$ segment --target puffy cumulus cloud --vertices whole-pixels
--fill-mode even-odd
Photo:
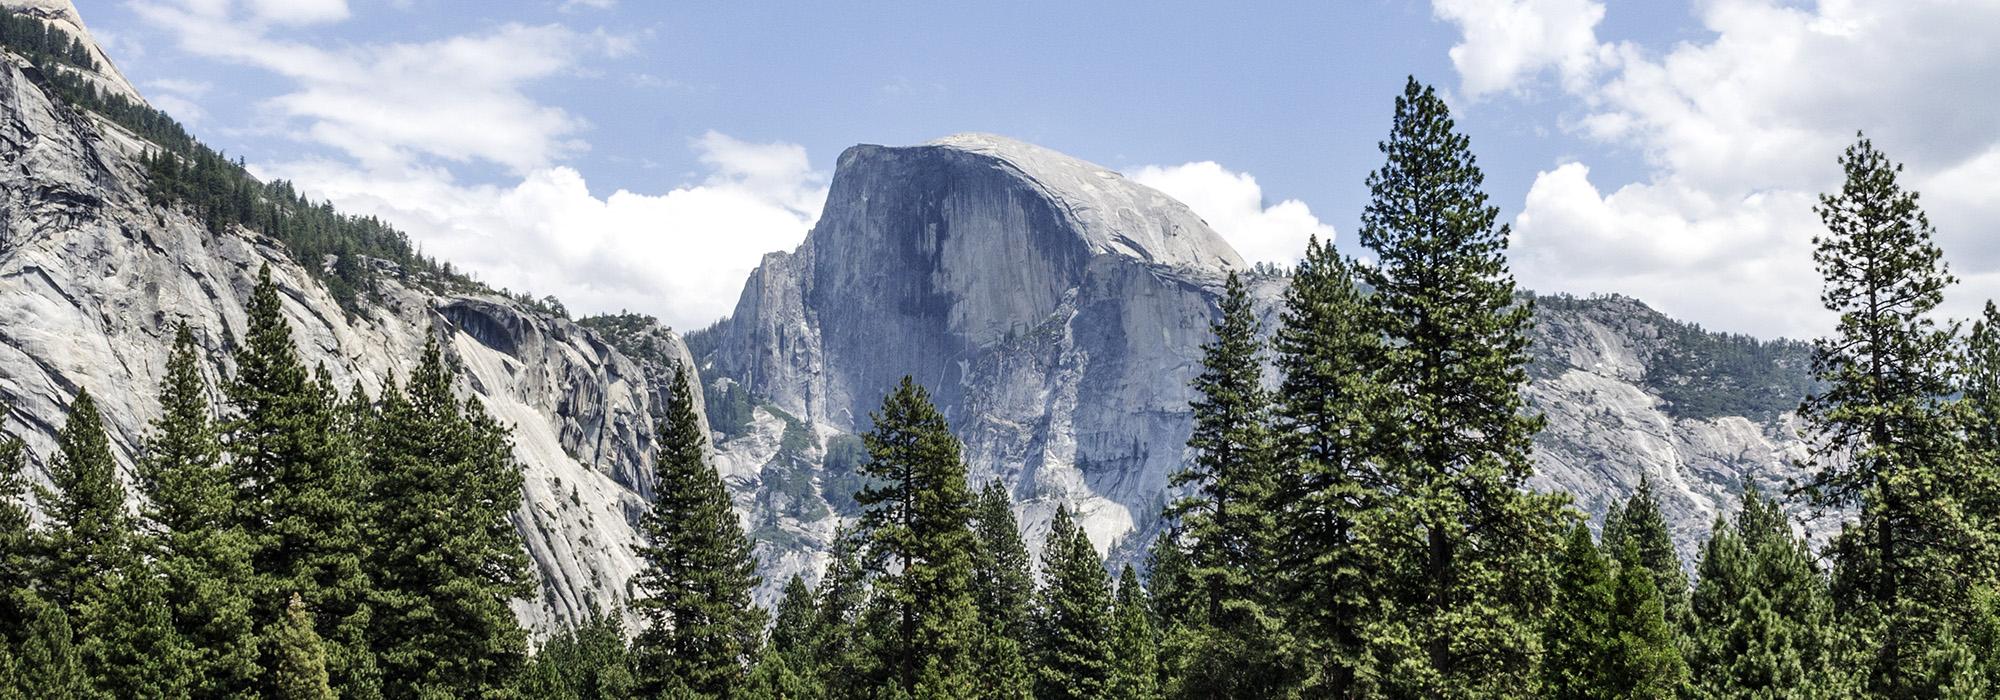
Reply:
[[[1669,314],[1716,328],[1768,336],[1805,337],[1819,332],[1830,320],[1817,306],[1818,279],[1812,265],[1810,239],[1795,234],[1816,224],[1811,195],[1789,191],[1754,193],[1738,199],[1721,199],[1673,181],[1631,184],[1606,195],[1590,182],[1588,166],[1570,162],[1537,175],[1514,227],[1511,262],[1522,283],[1538,291],[1583,294],[1614,291],[1634,296]]]
[[[680,330],[699,328],[730,312],[746,277],[765,253],[796,247],[816,219],[826,193],[826,175],[809,167],[804,149],[796,145],[747,143],[712,131],[690,144],[711,171],[702,182],[655,195],[620,190],[602,198],[591,195],[580,172],[561,166],[535,169],[513,186],[465,185],[440,168],[370,169],[330,160],[301,161],[260,168],[260,174],[291,179],[345,211],[382,217],[407,231],[427,254],[446,260],[495,286],[557,296],[575,313],[629,310],[653,314]]]
[[[507,23],[475,33],[425,42],[352,45],[333,50],[271,36],[260,14],[243,12],[228,3],[190,0],[181,3],[143,2],[133,6],[143,17],[172,33],[185,51],[268,70],[292,81],[292,89],[261,104],[297,138],[331,147],[374,168],[411,167],[430,157],[456,162],[484,161],[524,174],[549,165],[587,146],[576,136],[586,124],[562,109],[537,102],[525,92],[528,83],[568,72],[589,52],[616,53],[630,43],[603,33],[579,33],[558,25],[530,26]]]
[[[1449,56],[1462,79],[1464,92],[1471,97],[1518,89],[1524,82],[1554,67],[1567,84],[1579,84],[1588,79],[1614,54],[1596,40],[1595,27],[1604,18],[1604,4],[1591,0],[1433,0],[1433,14],[1458,26],[1463,39],[1449,50]]]
[[[1679,43],[1660,54],[1631,42],[1598,45],[1596,54],[1613,53],[1594,80],[1564,81],[1578,108],[1568,127],[1589,139],[1640,154],[1651,170],[1640,182],[1607,188],[1593,181],[1588,167],[1576,162],[1539,174],[1518,216],[1514,254],[1524,282],[1540,289],[1626,292],[1712,327],[1764,336],[1821,334],[1832,320],[1817,304],[1818,278],[1810,266],[1810,238],[1824,230],[1811,209],[1818,193],[1838,188],[1842,174],[1835,160],[1860,129],[1907,168],[1902,182],[1920,191],[1953,269],[1969,283],[1950,292],[1946,313],[1962,315],[1976,308],[2000,282],[2000,252],[1991,242],[1991,224],[2000,214],[1990,191],[2000,166],[2000,93],[1974,88],[2000,73],[2000,4],[1928,0],[1888,3],[1824,0],[1810,7],[1770,0],[1711,0],[1696,5],[1705,38]],[[1469,87],[1489,78],[1477,64],[1459,63]],[[1435,0],[1441,17],[1449,0]]]
[[[1173,166],[1143,166],[1126,174],[1135,181],[1159,190],[1186,204],[1239,252],[1246,261],[1290,265],[1302,257],[1308,237],[1317,236],[1324,242],[1334,241],[1335,229],[1316,218],[1304,202],[1292,198],[1267,206],[1260,186],[1251,174],[1233,172],[1212,161],[1202,161]]]

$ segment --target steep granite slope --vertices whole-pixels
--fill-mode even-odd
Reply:
[[[69,398],[87,387],[104,409],[121,464],[128,469],[148,422],[158,411],[154,390],[161,376],[174,323],[187,322],[209,355],[220,360],[211,380],[227,375],[230,347],[244,331],[243,306],[259,269],[268,264],[287,298],[286,310],[306,361],[323,364],[343,386],[355,381],[374,392],[393,371],[404,376],[427,336],[438,336],[466,366],[466,383],[496,417],[514,427],[516,452],[527,469],[526,495],[516,519],[544,584],[542,597],[516,604],[524,620],[536,625],[575,616],[591,602],[606,606],[623,596],[623,585],[633,568],[631,518],[641,504],[637,487],[650,479],[651,410],[662,400],[662,372],[623,356],[590,331],[486,293],[434,294],[398,281],[399,271],[384,269],[380,293],[361,308],[347,311],[275,241],[240,228],[214,233],[182,209],[149,205],[143,168],[134,159],[149,145],[54,100],[36,72],[10,60],[0,66],[0,397],[13,405],[4,427],[28,440],[34,456],[47,456]],[[677,337],[665,332],[672,354],[688,358]]]
[[[833,463],[812,481],[830,504],[843,501],[848,462],[823,453],[870,425],[867,413],[904,373],[929,386],[964,440],[974,480],[1001,479],[1018,498],[1031,541],[1058,504],[1074,508],[1098,545],[1129,556],[1148,537],[1190,429],[1187,401],[1224,269],[1243,267],[1237,255],[1182,205],[1107,170],[1031,145],[987,135],[959,135],[916,147],[856,146],[841,156],[822,221],[795,252],[770,254],[749,279],[734,316],[693,339],[712,390],[736,383],[767,404],[723,450],[750,490],[774,491],[749,479],[778,454],[779,416],[812,426],[823,452],[787,459]],[[1550,421],[1538,444],[1537,488],[1567,490],[1593,515],[1626,496],[1644,474],[1659,482],[1680,544],[1690,556],[1716,514],[1731,508],[1744,482],[1781,489],[1800,447],[1786,413],[1804,391],[1799,345],[1725,341],[1672,321],[1629,299],[1544,299],[1535,329],[1536,374],[1528,396]],[[766,518],[804,536],[788,545],[808,552],[832,527],[825,508]],[[1689,358],[1718,344],[1757,351],[1736,365],[1701,366]],[[1269,329],[1285,279],[1265,276],[1251,282]],[[1760,367],[1784,381],[1755,385]],[[790,480],[794,499],[812,495]]]

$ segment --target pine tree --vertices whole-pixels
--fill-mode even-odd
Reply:
[[[175,630],[194,647],[194,694],[204,697],[249,697],[260,670],[252,598],[251,540],[233,522],[234,493],[224,466],[201,371],[199,351],[186,324],[180,324],[160,390],[162,416],[154,422],[137,461],[138,487],[147,500],[143,513],[147,545],[164,578],[163,602]]]
[[[1960,398],[1953,413],[1964,441],[1965,456],[1971,466],[1960,474],[1967,482],[1960,485],[1971,525],[1988,533],[2000,533],[2000,308],[1988,300],[1980,319],[1972,325],[1962,345],[1956,385]]]
[[[29,486],[24,474],[26,467],[26,444],[15,435],[0,433],[0,643],[11,642],[17,645],[21,643],[18,632],[27,627],[28,611],[21,605],[33,588],[39,571],[44,568],[38,557],[44,551],[35,532],[30,529],[31,520],[26,501]],[[0,418],[10,413],[12,407],[0,402]]]
[[[1519,300],[1504,257],[1509,233],[1481,190],[1483,178],[1464,135],[1456,131],[1443,100],[1412,78],[1397,103],[1392,135],[1380,146],[1388,162],[1368,178],[1372,196],[1358,233],[1363,244],[1376,252],[1378,264],[1363,269],[1385,346],[1380,383],[1396,399],[1377,415],[1386,498],[1361,526],[1381,564],[1385,617],[1367,632],[1372,670],[1388,694],[1495,696],[1527,694],[1536,682],[1537,616],[1549,586],[1543,554],[1559,546],[1560,497],[1527,493],[1522,487],[1532,471],[1531,440],[1543,421],[1527,415],[1523,394],[1532,304]]]
[[[114,698],[192,698],[200,673],[197,648],[177,628],[166,598],[166,583],[154,567],[135,558],[106,582],[101,596],[85,604],[79,646],[97,689]]]
[[[1655,585],[1656,574],[1645,566],[1620,564],[1614,583],[1613,593],[1611,653],[1608,659],[1609,697],[1630,698],[1636,700],[1669,700],[1681,695],[1689,675],[1673,631],[1667,622],[1665,603]],[[1639,555],[1635,545],[1628,541],[1622,561],[1638,561]]]
[[[338,696],[330,685],[323,644],[315,629],[313,616],[299,595],[293,594],[278,623],[269,632],[274,666],[270,672],[273,697],[283,700],[332,700]]]
[[[1109,697],[1134,700],[1148,700],[1161,697],[1159,685],[1158,637],[1146,593],[1142,588],[1135,570],[1129,563],[1121,571],[1115,595],[1111,652],[1113,663],[1107,693]]]
[[[1288,603],[1287,615],[1301,641],[1306,693],[1342,698],[1359,693],[1356,670],[1361,666],[1361,629],[1370,600],[1368,566],[1356,537],[1355,522],[1374,505],[1376,478],[1370,456],[1372,426],[1384,398],[1373,380],[1383,349],[1369,321],[1366,297],[1356,284],[1352,262],[1312,238],[1285,294],[1282,324],[1275,337],[1276,364],[1283,378],[1277,393],[1276,436],[1281,467],[1277,483],[1278,543],[1273,552],[1278,598]]]
[[[864,671],[870,660],[865,658],[857,630],[857,618],[865,604],[867,594],[864,568],[855,554],[860,540],[844,529],[838,529],[832,539],[828,565],[814,593],[815,611],[809,634],[810,673],[822,683],[831,697],[853,697],[867,693],[867,675]]]
[[[1684,624],[1688,603],[1688,582],[1650,476],[1642,475],[1639,484],[1619,513],[1619,525],[1607,527],[1607,532],[1615,533],[1617,539],[1605,538],[1605,549],[1620,557],[1629,551],[1639,558],[1634,561],[1619,560],[1620,566],[1639,566],[1653,573],[1655,580],[1655,588],[1661,596],[1670,624],[1677,629]]]
[[[1259,324],[1243,281],[1233,272],[1227,277],[1219,317],[1211,327],[1214,339],[1203,346],[1203,371],[1192,383],[1197,396],[1190,406],[1195,426],[1188,443],[1193,460],[1169,482],[1190,494],[1171,505],[1165,514],[1181,528],[1194,585],[1198,590],[1194,641],[1198,645],[1187,654],[1200,663],[1180,669],[1190,693],[1233,696],[1270,694],[1292,682],[1295,675],[1285,663],[1286,634],[1262,582],[1270,572],[1277,526],[1269,395],[1261,385],[1263,366]]]
[[[799,670],[785,655],[767,647],[754,665],[741,691],[735,696],[748,700],[809,700],[822,697],[821,688],[815,683],[800,674]]]
[[[554,635],[542,645],[523,672],[519,696],[539,700],[623,700],[633,697],[634,682],[631,671],[631,664],[622,624],[616,615],[609,615],[592,606],[585,618],[575,626]]]
[[[257,618],[273,624],[286,619],[283,597],[298,593],[306,607],[315,611],[316,632],[325,642],[325,667],[335,689],[351,700],[380,696],[379,675],[367,639],[371,585],[364,567],[367,556],[362,502],[368,488],[367,476],[332,426],[338,424],[337,397],[300,362],[283,309],[283,302],[267,267],[263,268],[246,309],[247,331],[235,354],[236,374],[225,386],[229,416],[221,426],[231,456],[229,479],[240,488],[235,527],[253,536],[253,565],[259,576]],[[267,679],[263,693],[276,693]]]
[[[997,481],[991,481],[979,493],[972,517],[975,537],[973,591],[981,625],[974,651],[977,666],[976,681],[982,698],[1017,700],[1031,696],[1033,677],[1029,670],[1022,642],[1028,636],[1031,598],[1035,587],[1027,548],[1020,535],[1007,490]]]
[[[769,634],[768,646],[772,651],[789,656],[801,656],[809,651],[813,624],[817,616],[816,603],[811,590],[800,576],[795,574],[785,585],[782,596],[777,606]]]
[[[1611,617],[1614,601],[1614,586],[1609,562],[1599,551],[1586,524],[1579,523],[1572,530],[1565,547],[1554,561],[1555,579],[1560,582],[1547,615],[1543,619],[1542,635],[1545,652],[1541,668],[1544,693],[1553,700],[1591,700],[1613,697],[1608,663],[1614,653],[1613,627]]]
[[[38,499],[49,522],[49,568],[44,578],[51,598],[74,623],[81,618],[80,611],[104,593],[104,585],[133,562],[132,525],[125,509],[125,494],[96,403],[87,391],[80,390],[69,406],[67,420],[56,436],[58,453],[47,468],[52,490],[38,486]]]
[[[657,439],[656,476],[651,506],[639,524],[644,543],[639,552],[642,568],[633,581],[637,589],[632,604],[645,623],[633,645],[640,693],[653,697],[679,688],[698,697],[724,698],[742,686],[757,655],[765,617],[750,597],[757,583],[750,541],[745,537],[721,477],[706,461],[707,444],[688,383],[676,380]],[[691,369],[676,367],[676,376]]]
[[[1698,583],[1692,592],[1686,656],[1696,696],[1718,698],[1736,697],[1811,698],[1842,696],[1839,673],[1830,666],[1832,623],[1825,582],[1804,542],[1792,534],[1780,508],[1752,485],[1746,488],[1735,523],[1717,519],[1697,565]]]
[[[31,593],[19,593],[15,604],[26,613],[26,625],[21,631],[17,681],[20,694],[26,698],[89,698],[104,697],[93,688],[80,655],[69,618],[57,604],[43,600]]]
[[[1198,592],[1177,530],[1169,528],[1158,535],[1148,550],[1146,565],[1148,577],[1147,590],[1155,627],[1159,633],[1158,665],[1160,669],[1158,686],[1166,697],[1187,697],[1188,679],[1183,670],[1196,664],[1195,652],[1202,638],[1199,630],[1203,621],[1197,618]]]
[[[446,693],[460,698],[501,695],[526,658],[526,637],[508,603],[531,592],[533,583],[520,537],[509,517],[520,501],[523,478],[505,429],[492,420],[475,400],[457,401],[452,388],[452,373],[434,339],[429,342],[405,389],[386,388],[377,430],[369,441],[374,471],[372,498],[375,518],[371,565],[377,588],[373,645],[379,655],[385,693],[396,697]]]
[[[1096,700],[1109,698],[1114,649],[1112,641],[1113,622],[1111,592],[1103,565],[1087,536],[1074,522],[1066,508],[1059,507],[1044,543],[1042,558],[1044,583],[1037,595],[1033,626],[1034,696],[1042,700]]]
[[[936,693],[959,698],[972,694],[970,666],[979,623],[971,584],[975,541],[970,525],[972,500],[959,445],[942,414],[932,405],[928,393],[907,376],[871,417],[875,428],[863,437],[871,459],[859,468],[872,485],[859,492],[856,500],[864,509],[858,534],[868,542],[868,562],[893,627],[879,657],[895,687],[916,697]]]
[[[1992,580],[1993,558],[1966,513],[1964,486],[1975,482],[1948,424],[1945,401],[1950,392],[1954,328],[1942,327],[1931,316],[1953,279],[1932,239],[1932,229],[1915,196],[1897,183],[1900,169],[1863,137],[1841,159],[1847,178],[1840,192],[1823,196],[1816,210],[1829,232],[1815,239],[1815,261],[1825,281],[1822,302],[1840,317],[1834,335],[1815,344],[1813,369],[1826,388],[1810,397],[1800,411],[1811,430],[1813,475],[1802,490],[1817,507],[1859,507],[1858,524],[1843,532],[1836,546],[1836,586],[1848,628],[1870,627],[1875,651],[1868,682],[1870,692],[1896,696],[1932,694],[1943,680],[1918,674],[1941,631],[1969,620],[1968,580]]]

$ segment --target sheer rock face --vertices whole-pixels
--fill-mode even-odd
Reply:
[[[1180,467],[1191,423],[1187,405],[1225,270],[1242,260],[1180,204],[1094,165],[998,137],[968,134],[905,149],[858,145],[842,155],[821,221],[797,251],[766,256],[704,361],[714,374],[742,382],[774,407],[811,423],[821,437],[868,430],[868,413],[905,373],[929,387],[964,442],[973,480],[999,479],[1012,488],[1032,545],[1058,504],[1074,509],[1098,546],[1128,557],[1152,536],[1169,475]],[[1535,488],[1567,490],[1593,517],[1629,494],[1643,473],[1657,482],[1683,554],[1692,558],[1717,513],[1732,512],[1742,484],[1752,481],[1777,494],[1802,451],[1790,418],[1680,417],[1646,385],[1648,363],[1672,344],[1669,320],[1633,301],[1614,297],[1566,304],[1539,313],[1534,331],[1537,370],[1526,397],[1549,421],[1537,442]],[[1251,285],[1268,332],[1275,327],[1284,278],[1255,277]],[[750,437],[724,443],[722,452],[748,464],[777,454]],[[817,525],[752,512],[750,519],[782,523],[799,533],[831,533],[831,515]],[[824,541],[809,535],[775,551],[807,552]],[[822,487],[838,475],[819,474]]]
[[[37,479],[72,395],[84,388],[98,398],[125,474],[158,407],[157,392],[176,324],[186,322],[214,366],[207,368],[212,388],[230,374],[234,342],[245,335],[245,307],[260,268],[268,265],[285,298],[285,311],[305,362],[324,367],[341,387],[357,384],[375,395],[389,376],[408,376],[427,338],[435,337],[464,365],[460,387],[515,431],[514,446],[526,473],[525,499],[514,517],[544,587],[540,597],[515,604],[523,620],[534,627],[573,618],[593,603],[609,608],[624,595],[624,583],[634,569],[632,523],[642,504],[639,486],[651,482],[652,416],[665,397],[665,373],[625,357],[568,320],[538,315],[498,296],[431,294],[386,276],[378,297],[350,315],[275,241],[240,228],[217,235],[179,209],[149,206],[136,153],[147,145],[107,131],[99,121],[51,101],[28,72],[9,62],[0,66],[0,396],[13,405],[3,427],[29,441]],[[673,352],[691,362],[677,336],[668,334]]]
[[[1030,532],[1039,532],[1058,503],[1075,508],[1095,541],[1105,546],[1153,518],[1186,439],[1188,382],[1194,376],[1224,266],[1242,266],[1241,258],[1184,205],[1103,168],[1027,144],[987,135],[960,135],[916,147],[857,146],[842,154],[820,222],[797,251],[770,255],[748,281],[734,317],[719,328],[715,352],[702,360],[828,436],[868,430],[869,413],[905,374],[927,386],[964,441],[974,481],[999,478],[1012,488]]]

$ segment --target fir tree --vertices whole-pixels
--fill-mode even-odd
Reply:
[[[1696,696],[1722,698],[1743,696],[1783,698],[1840,697],[1839,673],[1830,666],[1832,624],[1825,582],[1804,542],[1793,536],[1779,508],[1752,485],[1746,488],[1735,523],[1718,519],[1697,563],[1698,583],[1692,593],[1686,658]]]
[[[640,693],[654,697],[678,688],[701,697],[726,697],[741,687],[756,656],[765,618],[749,597],[757,582],[751,544],[745,536],[721,477],[706,461],[707,443],[699,422],[695,400],[685,381],[672,381],[672,394],[657,438],[656,477],[651,506],[639,524],[644,541],[639,553],[643,567],[633,581],[637,589],[632,604],[646,624],[633,644]],[[676,374],[692,370],[676,367]]]
[[[971,695],[971,651],[977,636],[977,611],[971,583],[975,542],[970,526],[972,500],[958,441],[924,389],[907,376],[871,417],[875,428],[863,437],[871,459],[859,468],[872,485],[858,493],[856,500],[864,509],[858,534],[868,542],[868,561],[893,628],[879,657],[895,686],[911,695],[942,694],[955,697]]]
[[[21,606],[34,587],[38,573],[43,567],[38,557],[42,550],[35,532],[30,529],[31,521],[26,499],[29,486],[24,474],[26,466],[26,450],[24,442],[15,435],[0,433],[0,643],[20,644],[19,631],[26,628],[28,620],[27,610]],[[11,412],[11,407],[0,402],[0,418]]]
[[[259,576],[259,604],[256,616],[272,625],[289,618],[281,605],[287,595],[298,594],[306,607],[315,611],[316,633],[325,641],[325,667],[334,687],[349,700],[379,697],[380,689],[375,660],[367,642],[371,587],[364,565],[367,557],[362,500],[369,485],[358,461],[331,427],[337,423],[336,398],[300,361],[283,310],[283,302],[267,266],[262,269],[246,310],[248,331],[235,353],[236,375],[224,386],[230,414],[221,427],[231,455],[229,480],[240,487],[235,526],[254,537],[253,565]],[[278,691],[267,682],[263,691],[269,695]]]
[[[80,390],[69,406],[67,420],[56,436],[58,453],[47,468],[52,490],[37,486],[38,499],[49,522],[49,567],[45,578],[50,597],[75,623],[85,606],[104,593],[104,586],[114,575],[133,564],[132,525],[125,509],[125,494],[96,403],[87,391]]]
[[[1370,599],[1367,563],[1354,525],[1373,504],[1380,480],[1374,474],[1369,441],[1383,397],[1373,378],[1383,350],[1369,318],[1366,297],[1356,284],[1352,263],[1312,238],[1285,294],[1281,325],[1273,344],[1282,381],[1277,393],[1276,438],[1282,466],[1277,484],[1278,545],[1274,550],[1278,598],[1287,602],[1306,672],[1305,690],[1318,696],[1343,697],[1359,693],[1356,670],[1361,666],[1361,629]]]
[[[1066,508],[1058,508],[1043,547],[1042,563],[1045,581],[1036,598],[1032,649],[1036,676],[1034,697],[1044,700],[1099,700],[1113,697],[1110,693],[1114,646],[1111,592],[1103,565],[1086,534],[1073,521]]]
[[[1898,185],[1899,168],[1863,137],[1841,157],[1847,180],[1839,193],[1824,195],[1816,209],[1829,232],[1815,239],[1815,261],[1825,281],[1822,302],[1840,317],[1834,335],[1816,343],[1812,368],[1825,388],[1808,399],[1800,411],[1811,430],[1814,474],[1801,490],[1822,508],[1859,507],[1858,524],[1844,532],[1836,547],[1836,587],[1849,627],[1872,626],[1874,654],[1868,685],[1871,692],[1895,696],[1933,694],[1943,680],[1917,674],[1942,631],[1969,619],[1966,579],[1989,580],[1994,560],[1966,515],[1963,487],[1975,482],[1948,426],[1945,397],[1951,393],[1952,328],[1940,327],[1931,315],[1953,280],[1932,237],[1932,229],[1913,194]]]
[[[69,617],[54,603],[42,600],[31,593],[20,593],[16,605],[25,612],[27,625],[22,629],[16,682],[21,696],[25,698],[93,698],[101,696],[91,685],[78,649]]]
[[[1555,579],[1561,582],[1543,622],[1542,633],[1545,652],[1541,668],[1544,692],[1552,700],[1590,700],[1613,697],[1608,664],[1614,653],[1612,615],[1614,596],[1612,572],[1606,558],[1601,555],[1586,525],[1579,523],[1572,530],[1565,547],[1553,562]]]
[[[800,656],[809,652],[813,624],[817,616],[816,603],[811,590],[800,576],[795,574],[785,585],[782,597],[778,603],[768,637],[768,646],[772,651],[789,656]]]
[[[810,672],[833,697],[853,697],[867,693],[867,674],[863,673],[870,660],[865,658],[857,630],[858,618],[867,597],[865,570],[855,554],[860,541],[845,529],[837,530],[832,540],[828,566],[815,590],[815,616],[811,624],[809,638]]]
[[[1269,694],[1291,682],[1293,675],[1283,662],[1286,641],[1282,624],[1261,581],[1270,573],[1277,520],[1274,506],[1276,484],[1270,431],[1270,397],[1261,385],[1263,366],[1259,324],[1243,282],[1233,271],[1227,278],[1217,321],[1210,327],[1215,339],[1203,346],[1203,371],[1192,383],[1197,396],[1190,406],[1195,426],[1188,443],[1193,460],[1169,482],[1190,492],[1171,506],[1165,514],[1182,529],[1193,585],[1198,589],[1190,657],[1202,662],[1180,669],[1190,693],[1233,696]]]
[[[1639,484],[1619,512],[1619,523],[1615,526],[1607,525],[1607,532],[1615,535],[1604,540],[1605,549],[1620,557],[1628,553],[1636,554],[1637,560],[1630,561],[1619,559],[1620,566],[1639,566],[1653,573],[1656,588],[1661,597],[1670,623],[1677,629],[1684,623],[1688,602],[1688,582],[1650,476],[1642,475]]]
[[[609,615],[593,606],[578,624],[551,637],[528,663],[523,673],[519,695],[525,698],[556,700],[624,700],[633,697],[634,683],[629,655],[622,624],[616,615]]]
[[[308,611],[302,598],[293,593],[279,621],[269,633],[274,665],[270,672],[273,697],[283,700],[332,700],[338,696],[330,685],[323,644],[316,631],[312,613]]]
[[[526,637],[508,603],[529,593],[533,583],[519,535],[509,518],[520,501],[523,478],[505,431],[473,400],[458,402],[452,388],[452,372],[432,339],[404,390],[386,389],[378,429],[369,441],[376,468],[371,501],[376,512],[371,562],[377,590],[373,644],[379,656],[385,692],[394,696],[453,695],[461,698],[502,694],[526,657]]]
[[[1395,398],[1377,417],[1386,500],[1361,526],[1381,564],[1385,616],[1367,632],[1372,670],[1388,694],[1495,696],[1527,694],[1534,685],[1538,633],[1534,622],[1548,587],[1543,554],[1558,547],[1560,497],[1527,493],[1522,487],[1532,471],[1531,440],[1543,421],[1527,415],[1522,397],[1532,305],[1519,300],[1506,264],[1507,227],[1494,225],[1499,210],[1489,204],[1467,137],[1456,131],[1443,100],[1412,78],[1397,103],[1391,136],[1380,146],[1388,161],[1370,176],[1371,200],[1363,214],[1359,240],[1377,253],[1378,264],[1363,271],[1374,292],[1369,298],[1384,340],[1381,383]]]
[[[1655,585],[1656,574],[1645,566],[1620,565],[1613,590],[1611,654],[1608,658],[1609,697],[1630,698],[1636,700],[1667,700],[1680,696],[1687,682],[1688,672],[1672,629],[1667,622],[1665,603]],[[1638,561],[1636,545],[1628,542],[1622,561]]]
[[[98,690],[117,698],[192,698],[200,677],[197,649],[177,628],[166,598],[166,581],[157,576],[154,567],[135,559],[106,582],[102,597],[87,603],[82,617],[86,622],[79,639],[82,655]]]
[[[160,391],[161,415],[152,426],[137,463],[138,485],[148,504],[143,511],[148,547],[164,578],[163,602],[176,630],[194,647],[194,694],[204,697],[246,697],[252,694],[259,667],[252,596],[251,540],[233,521],[234,493],[224,466],[193,336],[185,324],[179,325]]]
[[[1029,567],[1029,553],[1021,537],[1007,490],[997,481],[992,481],[978,495],[972,520],[976,542],[974,561],[973,592],[981,623],[974,653],[977,665],[976,681],[981,696],[992,700],[1030,698],[1034,678],[1028,668],[1022,641],[1027,638],[1034,579]]]
[[[1113,662],[1107,693],[1109,697],[1134,700],[1147,700],[1161,697],[1159,685],[1158,636],[1145,592],[1142,588],[1135,570],[1128,564],[1122,569],[1118,582],[1113,610],[1111,655]]]

